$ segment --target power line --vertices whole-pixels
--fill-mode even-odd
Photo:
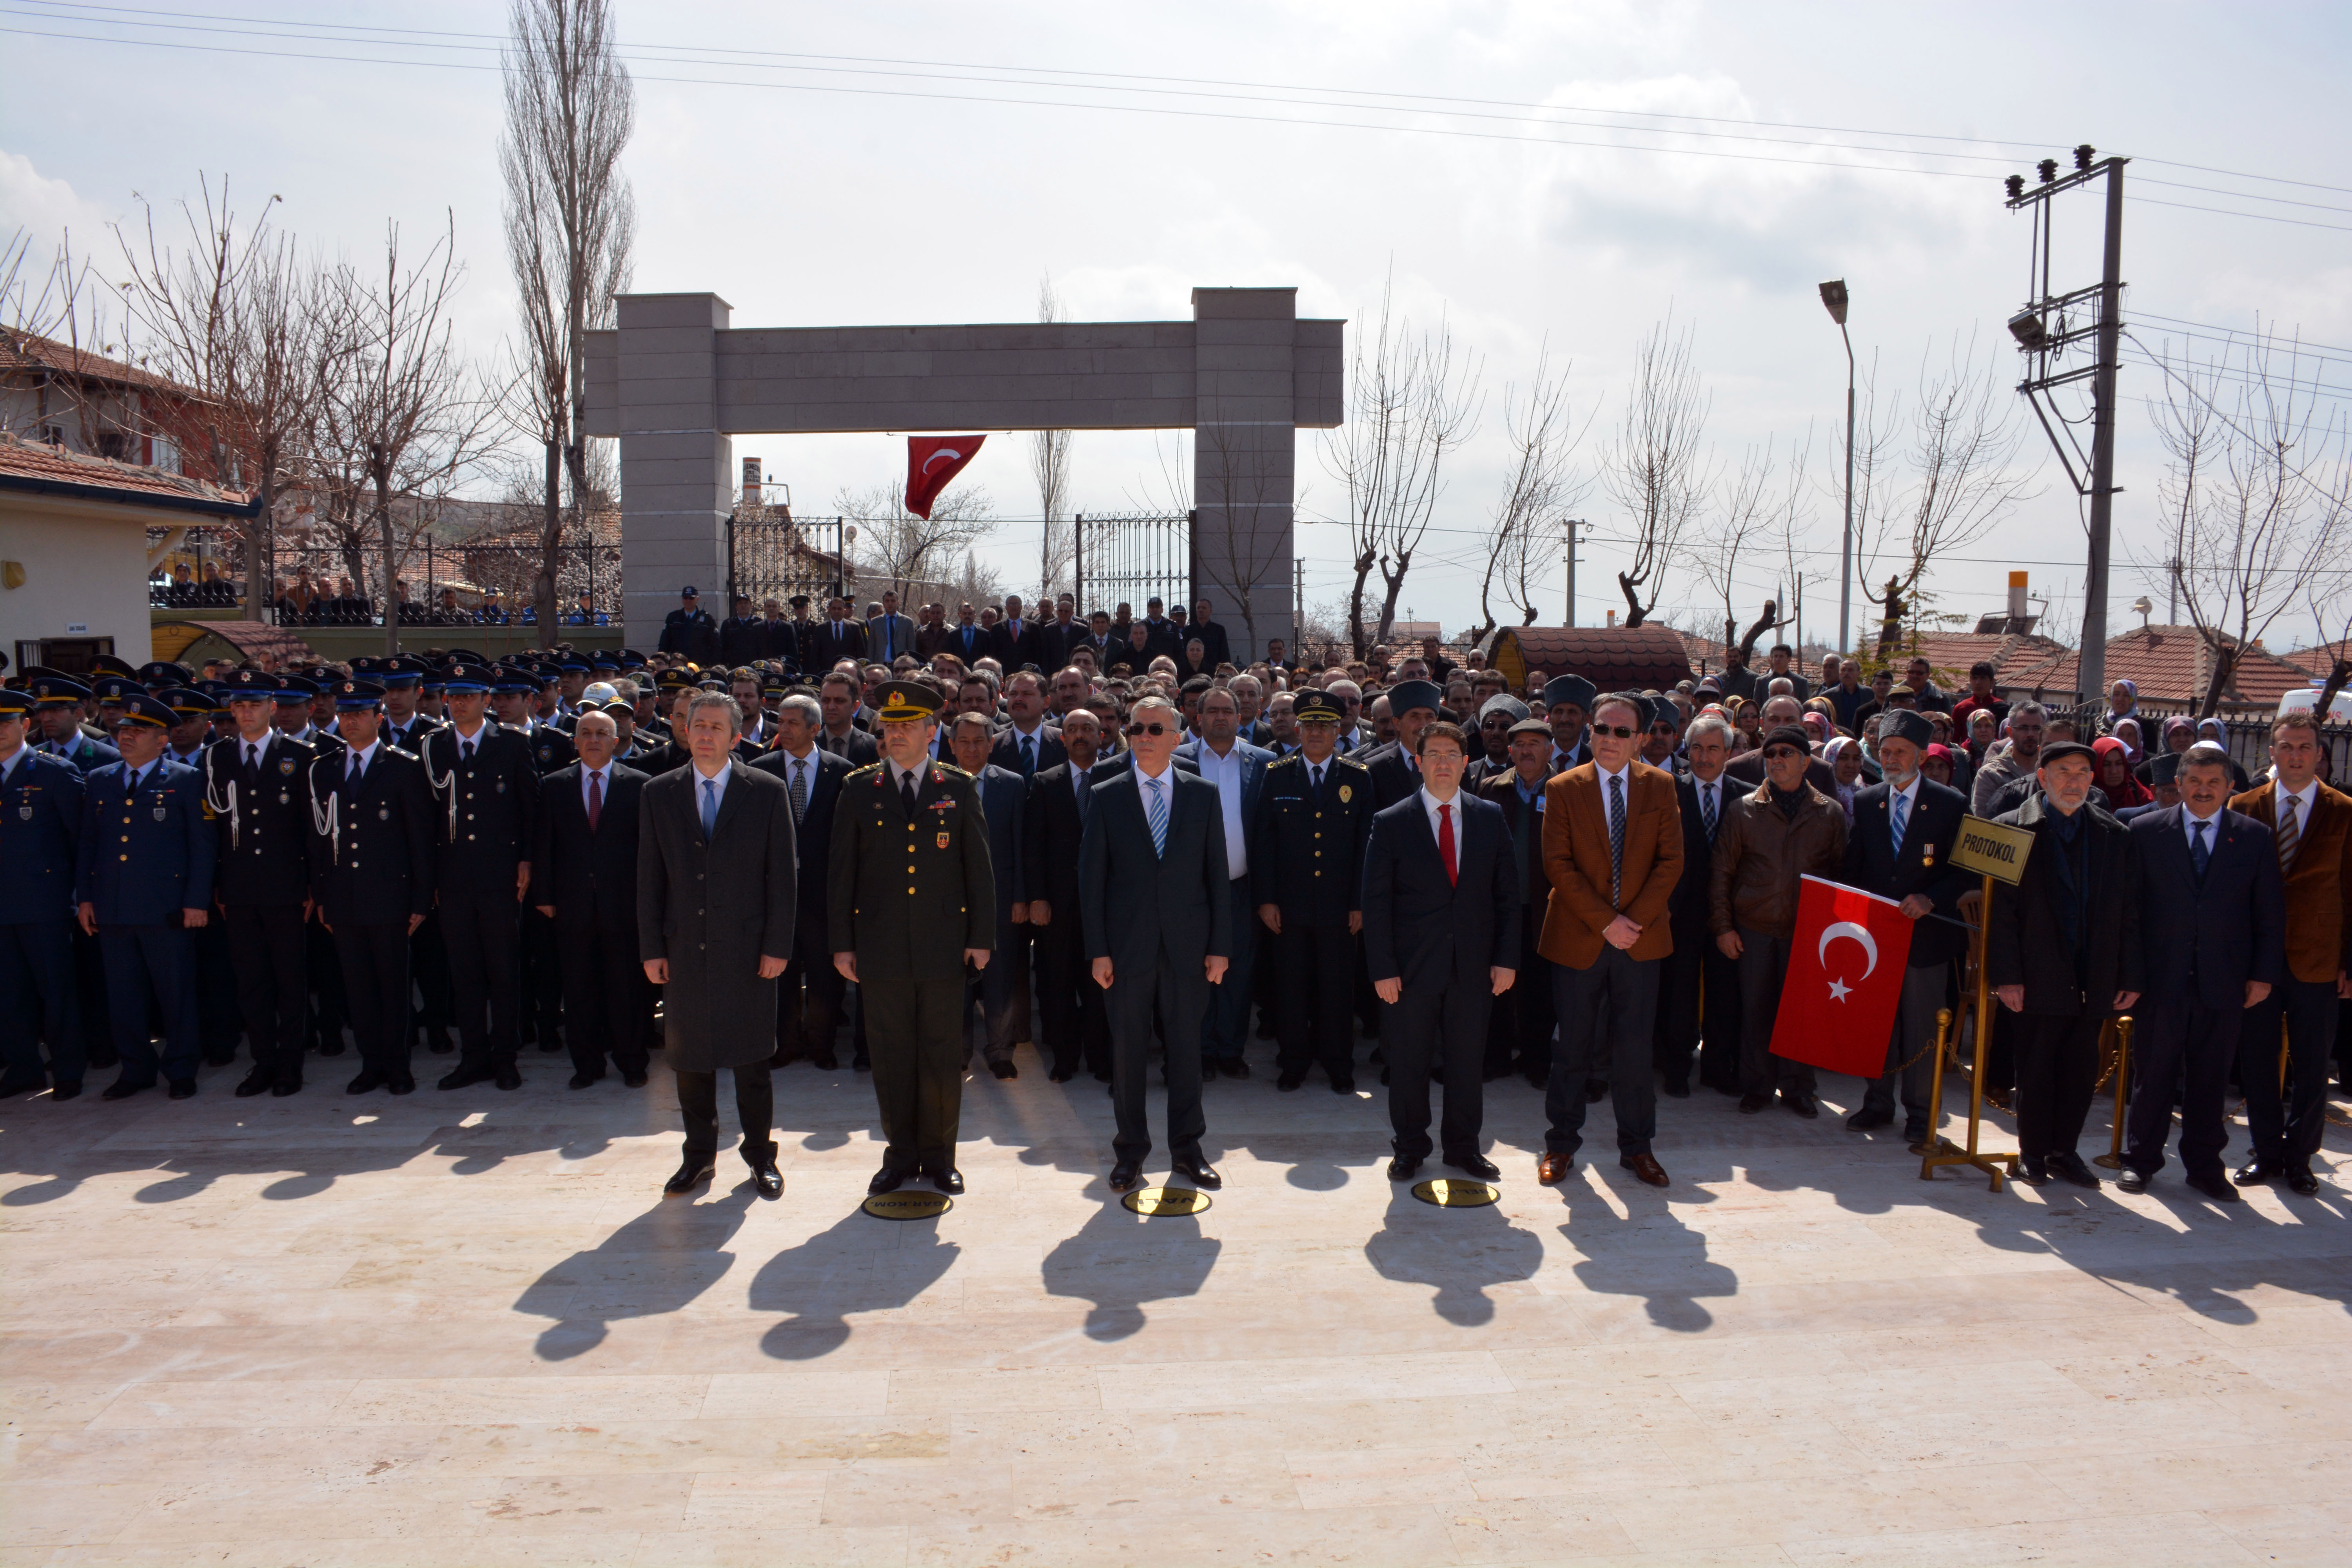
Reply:
[[[2133,310],[2128,313],[2141,322],[2154,321],[2187,328],[2201,329],[2207,332],[2235,340],[2251,340],[2259,343],[2294,350],[2309,350],[2352,359],[2352,348],[2318,342],[2271,330],[2236,328],[2167,316],[2141,310]]]

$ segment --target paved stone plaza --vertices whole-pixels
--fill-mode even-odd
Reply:
[[[1438,1211],[1390,1188],[1380,1095],[1277,1094],[1267,1076],[1209,1089],[1210,1151],[1228,1182],[1204,1217],[1139,1220],[1108,1198],[1108,1102],[1091,1079],[1053,1086],[1024,1049],[1019,1081],[969,1083],[962,1161],[971,1191],[942,1221],[892,1225],[856,1212],[877,1155],[866,1080],[796,1066],[777,1079],[785,1196],[758,1203],[731,1155],[699,1202],[659,1198],[678,1147],[671,1083],[569,1092],[562,1058],[528,1056],[524,1090],[344,1098],[350,1058],[320,1063],[298,1099],[233,1100],[236,1069],[208,1069],[197,1100],[0,1104],[7,1452],[0,1551],[5,1563],[1537,1563],[1558,1561],[2187,1563],[2352,1562],[2352,1207],[2340,1120],[2316,1200],[2260,1191],[2229,1211],[2185,1194],[2174,1166],[2149,1197],[1923,1182],[1893,1142],[1774,1112],[1743,1119],[1719,1096],[1662,1103],[1663,1195],[1615,1168],[1606,1104],[1595,1109],[1602,1162],[1554,1192],[1532,1180],[1541,1096],[1516,1080],[1489,1086],[1487,1123],[1506,1173],[1499,1208]]]

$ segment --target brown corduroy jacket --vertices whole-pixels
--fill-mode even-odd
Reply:
[[[1788,936],[1793,931],[1801,877],[1808,873],[1832,879],[1842,877],[1849,824],[1838,801],[1807,785],[1805,802],[1791,821],[1773,801],[1769,783],[1750,793],[1729,800],[1713,849],[1709,923],[1716,935],[1740,929],[1769,936]]]
[[[1543,838],[1544,868],[1551,888],[1538,950],[1547,960],[1576,969],[1589,969],[1602,954],[1604,931],[1621,912],[1643,930],[1629,955],[1638,961],[1663,959],[1674,951],[1667,905],[1684,866],[1679,811],[1673,774],[1636,760],[1630,763],[1619,903],[1611,902],[1612,864],[1607,816],[1597,763],[1586,763],[1553,777],[1546,786]]]
[[[2352,966],[2352,797],[2320,783],[2307,820],[2300,822],[2295,861],[2284,879],[2286,953],[2289,971],[2299,982],[2329,983]],[[2252,817],[2276,832],[2276,784],[2274,780],[2230,799],[2229,808]]]

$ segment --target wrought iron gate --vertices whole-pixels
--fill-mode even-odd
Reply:
[[[1079,514],[1075,520],[1074,595],[1081,618],[1097,608],[1112,611],[1124,603],[1140,618],[1150,599],[1157,597],[1171,605],[1192,603],[1198,573],[1194,540],[1195,510],[1183,513],[1118,513]]]
[[[772,598],[782,605],[796,595],[806,595],[817,602],[845,592],[844,565],[845,519],[800,519],[772,515],[744,515],[740,510],[728,520],[729,596],[747,595],[756,609]]]

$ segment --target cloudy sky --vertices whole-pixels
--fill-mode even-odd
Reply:
[[[1402,600],[1422,618],[1472,623],[1505,459],[1502,400],[1546,352],[1569,370],[1590,468],[1623,405],[1633,348],[1663,318],[1687,331],[1712,399],[1707,438],[1726,471],[1762,444],[1810,446],[1808,632],[1833,624],[1845,358],[1815,285],[1847,279],[1855,349],[1892,395],[1967,345],[2007,385],[2017,372],[2001,324],[2025,294],[2027,221],[2003,209],[2000,178],[2084,141],[2132,156],[2124,254],[2131,331],[2148,352],[2221,353],[2261,319],[2319,344],[2352,344],[2351,10],[2325,5],[1973,5],[1964,7],[1307,0],[1133,7],[1038,5],[719,5],[617,0],[639,110],[627,165],[641,213],[637,288],[719,291],[740,326],[1027,320],[1047,275],[1076,319],[1183,318],[1193,285],[1296,285],[1301,314],[1365,320],[1391,279],[1396,310],[1422,326],[1444,321],[1482,367],[1486,418],[1454,465]],[[103,245],[105,225],[226,174],[240,208],[279,195],[281,222],[331,253],[378,247],[387,220],[422,233],[454,214],[468,343],[487,355],[509,330],[510,300],[499,247],[497,9],[484,4],[301,5],[247,0],[165,10],[0,0],[11,86],[0,99],[0,227]],[[2076,499],[2036,426],[2019,426],[2036,494],[1933,581],[1943,606],[1970,615],[1997,606],[2014,566],[2078,629],[2084,538]],[[2141,592],[2165,593],[2130,564],[2164,554],[2148,409],[2165,379],[2137,348],[2126,359],[2113,627]],[[898,443],[870,437],[737,438],[790,484],[801,512],[904,470]],[[1076,439],[1075,500],[1082,510],[1146,506],[1166,496],[1164,439],[1091,433]],[[1311,604],[1345,593],[1345,490],[1303,433],[1299,539]],[[1015,581],[1034,550],[1036,499],[1015,441],[1002,441],[970,471],[1007,519],[992,545]],[[1597,486],[1580,509],[1594,529],[1580,572],[1580,619],[1601,618],[1627,526]],[[2097,201],[2086,194],[2061,207],[2058,284],[2095,282]],[[2351,353],[2299,362],[2327,417],[2352,382]],[[1720,618],[1685,569],[1660,604],[1687,625]],[[1759,562],[1741,589],[1748,614],[1780,574]]]

